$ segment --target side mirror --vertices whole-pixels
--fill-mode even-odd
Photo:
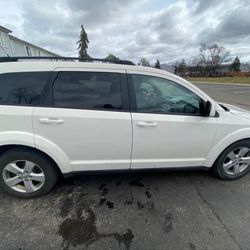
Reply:
[[[205,117],[208,117],[210,114],[212,106],[211,102],[207,101],[208,102],[202,101],[201,106],[201,115]]]

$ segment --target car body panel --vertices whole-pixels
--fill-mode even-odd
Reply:
[[[32,117],[33,107],[18,106],[4,105],[0,105],[0,115],[1,119],[0,126],[0,145],[24,145],[34,147],[34,136],[32,124]]]
[[[219,111],[218,127],[213,147],[212,148],[206,157],[206,161],[204,162],[203,166],[207,167],[211,167],[223,150],[235,142],[244,139],[250,139],[250,117],[249,119],[245,116],[241,116],[233,114],[231,111]]]
[[[206,158],[207,153],[209,152],[214,142],[217,126],[217,119],[215,118],[202,117],[178,115],[150,114],[132,113],[133,125],[133,143],[132,168],[151,168],[197,166],[202,166]],[[157,125],[154,127],[142,127],[137,125],[142,121],[153,122]]]
[[[93,170],[110,169],[130,169],[130,162],[132,139],[131,118],[130,113],[122,112],[112,112],[88,110],[80,110],[56,108],[51,108],[35,107],[33,115],[33,120],[35,135],[35,140],[36,146],[43,147],[40,143],[48,138],[51,142],[51,145],[57,145],[60,151],[64,152],[69,160],[71,169],[66,172],[73,171]],[[63,124],[45,124],[41,123],[40,119],[47,118],[54,118],[56,117],[63,120]]]

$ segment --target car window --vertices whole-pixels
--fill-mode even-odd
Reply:
[[[132,75],[135,92],[137,111],[153,113],[167,113],[190,114],[200,114],[200,106],[202,102],[201,98],[196,95],[192,92],[184,87],[172,81],[162,78],[152,76],[140,75]]]
[[[11,105],[29,105],[34,106],[39,103],[40,96],[43,89],[48,79],[50,72],[21,72],[19,73],[8,73],[0,74],[0,104]]]
[[[118,73],[89,72],[88,72],[60,72],[53,86],[54,103],[55,107],[69,108],[84,109],[97,109],[122,110],[121,84],[121,75]]]

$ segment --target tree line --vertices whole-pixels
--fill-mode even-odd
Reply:
[[[240,67],[241,63],[238,56],[235,57],[231,64],[229,64],[230,58],[230,51],[225,49],[224,47],[217,44],[213,44],[209,45],[205,44],[201,44],[198,56],[194,57],[188,64],[184,59],[174,62],[173,66],[175,67],[175,73],[185,76],[185,74],[189,73],[193,75],[197,74],[201,76],[215,76],[221,73],[219,71],[222,67],[223,63],[227,63],[229,65],[228,70],[231,72],[235,72],[237,73],[241,71]]]
[[[217,44],[212,44],[210,45],[202,43],[199,49],[199,54],[195,57],[188,63],[184,59],[173,62],[171,66],[173,66],[175,73],[184,76],[188,73],[190,73],[193,75],[197,74],[200,76],[215,76],[218,74],[218,70],[222,67],[222,64],[229,61],[230,51],[224,47]],[[77,42],[78,48],[79,57],[82,61],[87,59],[91,61],[91,57],[87,53],[89,41],[88,36],[82,24],[79,39]],[[151,63],[145,58],[141,58],[137,64],[142,66],[153,67],[161,69],[161,64],[158,58],[153,66],[149,64]],[[240,72],[241,70],[240,68],[241,64],[240,59],[236,56],[228,69],[232,72]],[[112,54],[110,54],[103,59],[110,61],[119,61],[119,57]],[[250,72],[250,67],[248,64],[249,70]]]

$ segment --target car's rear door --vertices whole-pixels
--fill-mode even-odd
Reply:
[[[48,95],[54,98],[49,107],[35,107],[33,115],[33,121],[35,133],[35,140],[36,144],[43,144],[46,140],[52,145],[65,155],[70,162],[70,171],[66,169],[66,172],[88,170],[126,169],[130,169],[130,164],[132,137],[131,116],[128,109],[128,96],[125,77],[125,71],[121,70],[106,70],[102,68],[89,69],[79,68],[74,69],[70,68],[64,68],[62,69],[56,69],[57,74],[56,78],[51,86],[52,92],[48,91]]]

